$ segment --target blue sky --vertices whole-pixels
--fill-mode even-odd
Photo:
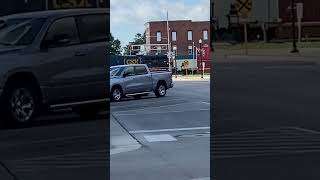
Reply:
[[[144,24],[149,21],[159,21],[166,20],[166,12],[169,11],[169,20],[188,20],[199,21],[197,20],[205,21],[210,19],[210,0],[110,0],[111,6],[110,12],[111,14],[111,32],[115,38],[118,38],[121,42],[122,47],[126,46],[128,42],[132,41],[136,33],[144,33]]]

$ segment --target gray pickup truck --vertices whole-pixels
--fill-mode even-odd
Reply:
[[[173,87],[172,77],[172,73],[167,71],[161,72],[150,72],[148,66],[144,64],[134,64],[130,65],[124,65],[114,66],[110,67],[110,91],[112,101],[120,101],[122,97],[127,96],[132,96],[136,98],[140,98],[141,96],[149,94],[150,92],[154,92],[157,97],[162,97],[166,95],[166,90]]]
[[[95,9],[76,9],[43,11],[11,15],[0,18],[0,122],[4,121],[12,123],[24,124],[35,118],[38,114],[54,108],[61,108],[70,107],[76,112],[85,116],[97,113],[107,107],[109,94],[107,81],[109,75],[105,70],[107,63],[106,51],[108,43],[109,33],[109,10],[97,8]]]

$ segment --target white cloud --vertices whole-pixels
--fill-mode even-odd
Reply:
[[[135,34],[139,32],[142,33],[144,29],[144,24],[149,21],[157,21],[166,20],[166,12],[169,11],[169,20],[191,20],[195,21],[202,20],[209,20],[210,12],[210,0],[161,0],[157,1],[153,0],[111,0],[111,8],[110,12],[111,16],[111,31],[115,36],[121,40],[123,45],[128,43],[128,41],[132,40]]]

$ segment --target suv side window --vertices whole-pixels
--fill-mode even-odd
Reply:
[[[88,15],[78,16],[77,19],[79,27],[80,36],[81,42],[85,43],[94,42],[106,42],[108,39],[108,32],[109,34],[108,27],[108,19],[107,14],[95,14],[91,15]]]
[[[52,23],[47,32],[45,39],[45,41],[53,41],[56,36],[63,35],[67,35],[69,38],[70,42],[64,45],[78,44],[80,43],[80,39],[79,39],[77,27],[76,22],[74,17],[65,17],[67,18],[62,18],[57,20]]]
[[[135,75],[141,75],[148,74],[148,72],[145,66],[135,66]]]
[[[126,68],[124,73],[127,74],[129,75],[127,76],[134,76],[135,75],[134,68],[133,66],[130,66]]]

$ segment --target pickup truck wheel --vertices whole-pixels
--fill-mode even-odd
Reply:
[[[116,101],[117,102],[121,100],[122,98],[122,94],[123,96],[121,89],[117,87],[114,87],[111,92],[111,97],[112,101]]]
[[[32,86],[22,83],[19,85],[9,85],[8,89],[6,89],[6,93],[4,103],[4,107],[6,111],[6,118],[7,124],[16,126],[25,125],[32,120],[38,112],[39,108],[39,98],[35,90]]]
[[[161,84],[158,84],[156,90],[155,91],[155,95],[158,97],[164,97],[166,94],[166,87],[163,83],[159,83]]]

